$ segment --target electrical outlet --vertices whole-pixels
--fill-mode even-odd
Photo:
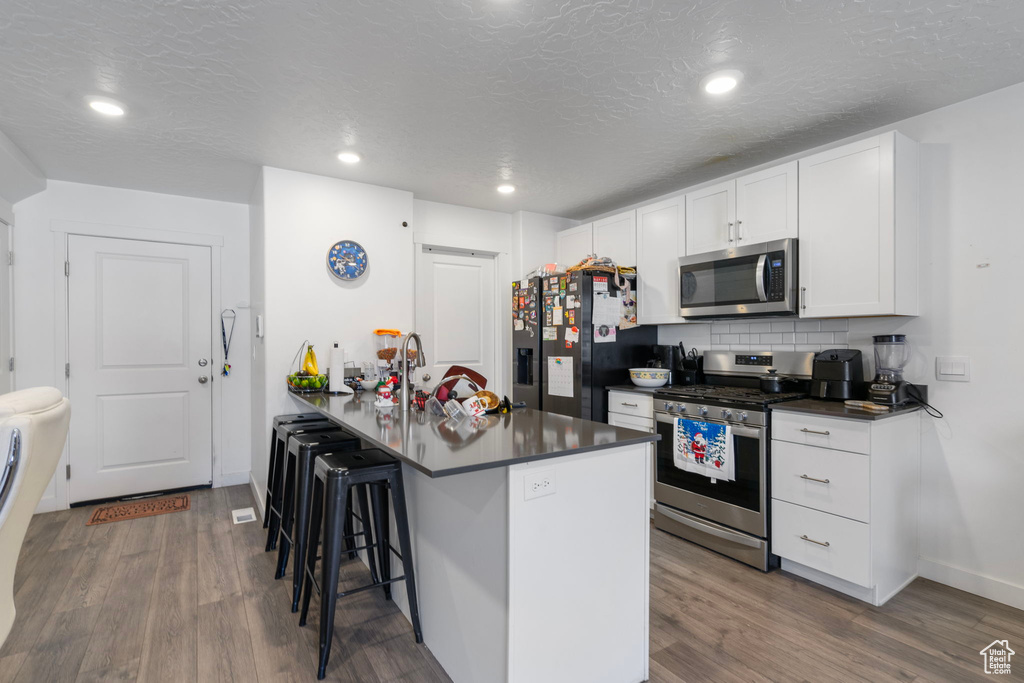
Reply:
[[[524,479],[525,489],[525,500],[529,500],[554,494],[556,491],[556,486],[555,471],[550,469],[527,474]]]

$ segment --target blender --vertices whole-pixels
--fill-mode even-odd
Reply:
[[[873,336],[876,375],[869,387],[868,398],[873,403],[887,405],[899,405],[909,400],[907,389],[908,384],[903,378],[903,369],[910,360],[910,345],[903,334]]]

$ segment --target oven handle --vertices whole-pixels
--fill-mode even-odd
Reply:
[[[713,419],[706,419],[684,415],[676,415],[659,411],[655,411],[655,421],[667,424],[674,424],[676,419],[680,417],[715,424],[726,424],[731,427],[732,434],[737,436],[744,437],[755,438],[759,439],[763,437],[765,427],[756,427],[742,426]]]
[[[761,302],[767,302],[767,297],[764,284],[766,264],[767,264],[767,254],[761,254],[758,259],[757,265],[755,271],[755,280],[756,288],[760,303]]]
[[[717,525],[713,525],[680,515],[663,505],[656,503],[656,510],[676,522],[723,540],[755,548],[760,548],[762,543],[760,539],[754,539],[748,538],[738,533],[720,529]]]

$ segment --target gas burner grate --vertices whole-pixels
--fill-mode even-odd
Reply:
[[[689,398],[766,404],[806,397],[806,393],[799,392],[767,393],[755,388],[713,385],[694,385],[682,387],[670,387],[655,393],[672,399]]]

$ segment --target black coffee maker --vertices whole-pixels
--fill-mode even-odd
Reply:
[[[862,354],[860,350],[850,349],[829,349],[816,354],[813,362],[811,388],[810,392],[812,397],[833,400],[859,399],[863,397],[864,386]]]
[[[670,369],[668,383],[670,385],[674,383],[676,371],[679,366],[679,348],[673,345],[654,345],[652,348],[652,358],[648,361],[647,366],[653,368],[661,368]]]

